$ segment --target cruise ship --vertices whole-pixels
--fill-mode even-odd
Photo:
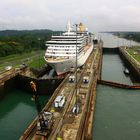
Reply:
[[[68,72],[73,68],[79,67],[83,65],[86,61],[93,49],[92,36],[93,35],[89,33],[87,28],[81,23],[76,25],[74,30],[74,27],[70,25],[70,22],[68,22],[67,29],[67,31],[63,33],[61,34],[63,35],[52,35],[51,39],[50,41],[46,41],[47,50],[46,50],[44,58],[48,65],[50,65],[56,71],[57,75],[60,75]]]

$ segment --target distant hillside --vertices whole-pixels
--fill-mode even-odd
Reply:
[[[42,35],[43,34],[50,33],[54,32],[52,30],[44,29],[45,30],[41,29],[43,30],[8,30],[0,31],[0,36],[4,36],[2,37],[7,36],[15,36],[19,35],[32,34],[32,35],[41,34]]]
[[[46,29],[47,30],[8,30],[0,31],[0,57],[2,57],[13,54],[28,52],[34,50],[42,49],[46,49],[45,42],[46,41],[51,39],[51,35],[54,34],[60,34],[61,31],[54,31]]]
[[[127,38],[125,39],[132,40],[138,42],[140,42],[140,32],[131,32],[133,31],[129,32],[119,31],[121,32],[109,32],[107,33],[111,33],[122,38]]]

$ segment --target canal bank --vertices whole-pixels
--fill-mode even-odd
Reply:
[[[130,72],[135,78],[135,80],[136,78],[139,83],[140,81],[140,62],[139,62],[135,59],[134,59],[132,55],[130,55],[127,51],[127,47],[119,47],[119,53],[121,57],[130,71]]]
[[[132,78],[132,79],[134,78],[137,82],[138,84],[140,81],[140,62],[137,61],[133,58],[134,57],[127,52],[127,47],[121,47],[109,48],[105,47],[104,49],[103,47],[103,53],[105,54],[109,54],[107,55],[112,54],[116,55],[114,54],[119,54],[119,55],[121,58],[123,62],[125,67],[123,71],[127,68],[129,71]]]

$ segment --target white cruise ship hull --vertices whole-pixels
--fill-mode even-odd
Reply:
[[[61,61],[50,61],[46,59],[45,59],[48,65],[49,65],[56,71],[57,75],[60,75],[70,71],[72,67],[75,67],[76,63],[76,58],[74,57],[72,58],[71,58]],[[84,64],[91,53],[93,49],[93,45],[92,44],[86,52],[82,52],[82,53],[81,55],[77,57],[77,67],[79,67],[83,65],[84,65]]]

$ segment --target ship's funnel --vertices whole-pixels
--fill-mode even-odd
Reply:
[[[86,31],[85,30],[85,26],[81,23],[80,22],[79,27],[80,32]]]

